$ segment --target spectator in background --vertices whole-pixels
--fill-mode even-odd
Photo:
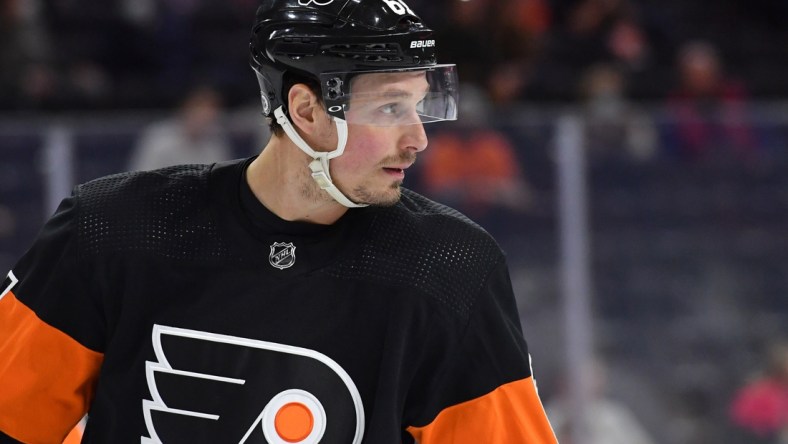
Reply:
[[[493,10],[493,20],[488,33],[490,40],[487,51],[493,53],[494,63],[490,66],[483,67],[487,72],[485,85],[494,106],[501,108],[506,107],[517,103],[523,99],[533,80],[535,66],[543,47],[546,34],[552,24],[551,10],[546,0],[498,0],[498,5]]]
[[[36,2],[20,0],[0,0],[0,68],[0,109],[7,108],[30,107],[46,101],[56,93],[56,76],[49,64],[52,55],[48,35],[40,20],[40,16]]]
[[[193,164],[212,163],[217,161],[230,159],[232,155],[229,141],[220,124],[221,110],[221,98],[216,91],[208,87],[199,87],[189,93],[181,106],[179,114],[175,118],[156,123],[144,131],[135,149],[129,166],[129,170],[147,170],[179,164]]]
[[[656,145],[656,132],[651,119],[644,113],[638,111],[626,97],[626,81],[620,70],[609,64],[599,64],[587,69],[581,84],[581,93],[583,100],[583,116],[586,123],[586,146],[592,160],[599,159],[607,161],[612,159],[644,161],[652,158]]]
[[[546,411],[560,443],[565,444],[653,444],[653,440],[628,407],[624,404],[608,396],[608,373],[606,368],[600,361],[595,361],[591,368],[593,372],[591,378],[592,390],[590,402],[585,412],[587,425],[586,429],[587,439],[579,443],[572,442],[572,427],[565,384],[560,385],[555,396],[547,402]]]
[[[530,84],[533,70],[547,33],[552,23],[551,8],[546,0],[474,0],[470,1],[450,1],[447,5],[449,19],[437,35],[445,42],[441,48],[441,54],[456,61],[465,83],[484,88],[493,104],[499,107],[513,105],[523,97]]]
[[[183,86],[204,79],[221,91],[224,101],[232,106],[248,101],[245,81],[249,81],[247,68],[248,46],[237,44],[248,25],[246,19],[253,14],[261,2],[257,0],[232,0],[219,2],[208,0],[157,0],[158,11],[149,28],[154,41],[156,66],[160,68],[151,76],[158,87],[160,95],[169,99],[168,104],[184,94]]]
[[[481,87],[485,84],[488,68],[494,61],[490,46],[488,25],[491,21],[491,4],[496,0],[475,0],[471,1],[450,1],[446,4],[448,20],[437,32],[436,39],[442,41],[441,55],[456,62],[458,69],[462,71],[464,85],[472,85]]]
[[[648,45],[648,40],[645,32],[640,25],[634,18],[631,13],[620,18],[613,23],[607,37],[606,44],[607,49],[617,63],[629,71],[637,71],[643,69],[647,63],[650,56],[650,49]]]
[[[767,363],[764,373],[742,387],[736,394],[731,404],[730,413],[733,423],[751,435],[752,441],[759,440],[770,443],[781,444],[788,443],[788,341],[778,341],[771,346],[768,351]]]
[[[529,208],[531,201],[531,192],[519,164],[513,143],[505,134],[487,125],[487,116],[492,112],[487,98],[481,90],[465,85],[462,89],[460,116],[456,125],[446,125],[447,129],[430,135],[430,150],[425,151],[420,159],[422,185],[427,193],[449,203],[476,221],[495,236],[502,236],[502,232],[515,227],[517,223],[516,215],[524,213]]]
[[[538,87],[532,90],[534,95],[542,94],[549,98],[574,99],[574,90],[567,86],[580,84],[582,73],[597,63],[606,63],[614,65],[627,77],[634,72],[645,71],[652,64],[651,39],[639,19],[635,6],[629,0],[578,0],[578,1],[558,3],[555,7],[556,23],[551,33],[549,44],[545,50],[547,56],[540,61],[537,83]]]
[[[753,131],[749,124],[746,108],[747,96],[744,85],[727,77],[724,72],[721,60],[716,48],[707,42],[693,41],[685,44],[680,50],[677,63],[678,86],[669,96],[668,106],[671,113],[671,120],[666,148],[672,156],[695,161],[700,160],[751,159],[757,154],[757,146]]]

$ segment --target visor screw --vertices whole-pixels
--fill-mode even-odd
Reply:
[[[341,89],[342,84],[343,84],[342,80],[337,77],[329,79],[325,82],[328,88],[327,94],[330,99],[334,99],[338,97],[343,95]]]

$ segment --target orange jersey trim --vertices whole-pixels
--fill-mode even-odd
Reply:
[[[83,433],[83,429],[80,423],[72,429],[65,439],[62,444],[80,444],[82,439]]]
[[[557,444],[557,440],[549,423],[538,395],[532,377],[523,379],[506,384],[483,396],[442,410],[430,424],[422,427],[408,427],[407,431],[421,444]]]
[[[103,359],[103,354],[88,349],[61,331],[45,323],[29,308],[17,299],[13,292],[8,292],[0,301],[0,397],[0,430],[18,440],[32,444],[61,443],[86,412],[93,398],[95,382]]]

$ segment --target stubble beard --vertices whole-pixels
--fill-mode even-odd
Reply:
[[[353,190],[352,193],[345,195],[350,199],[356,203],[374,206],[389,207],[394,205],[399,202],[401,195],[401,186],[404,181],[398,180],[390,185],[388,189],[375,192],[366,186],[360,185]],[[301,192],[301,196],[310,202],[321,203],[327,203],[335,200],[326,192],[320,188],[309,175],[302,183]]]
[[[382,207],[389,207],[399,203],[401,196],[401,186],[404,180],[396,180],[391,183],[387,189],[376,191],[369,186],[363,183],[355,187],[350,194],[340,190],[344,194],[351,200],[356,203]],[[301,195],[310,202],[323,203],[334,201],[334,199],[326,192],[320,188],[311,176],[309,168],[303,168],[301,174],[300,181],[301,185]],[[413,164],[416,159],[416,154],[411,152],[404,152],[398,155],[388,157],[384,159],[379,163],[378,167],[382,168],[386,165],[405,163]],[[334,185],[338,185],[335,181]]]
[[[362,185],[357,187],[353,191],[352,200],[356,202],[363,203],[374,206],[389,207],[398,203],[401,197],[401,189],[402,181],[398,180],[391,184],[388,190],[375,192]]]
[[[395,205],[401,200],[401,186],[404,180],[396,180],[385,190],[375,191],[362,184],[353,189],[351,199],[356,202],[375,206],[388,207]],[[394,164],[394,165],[403,163],[410,164],[415,163],[417,157],[416,153],[409,151],[403,151],[398,154],[384,158],[377,166],[379,168]]]

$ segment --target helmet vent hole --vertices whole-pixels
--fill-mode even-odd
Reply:
[[[395,62],[402,61],[402,57],[400,56],[399,45],[386,43],[373,43],[371,44],[342,44],[328,45],[323,47],[324,52],[333,56],[368,62]]]
[[[412,18],[404,18],[397,23],[397,28],[401,30],[408,30],[416,26],[421,24],[417,21]]]

